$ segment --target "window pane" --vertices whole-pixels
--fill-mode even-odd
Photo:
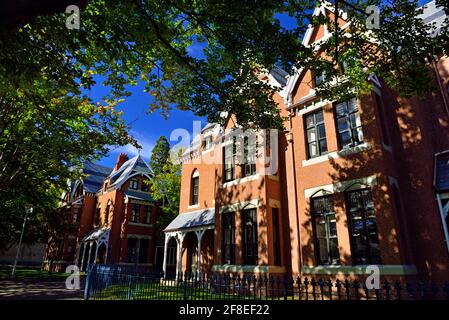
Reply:
[[[320,153],[322,154],[326,152],[327,152],[327,143],[325,139],[324,140],[320,140],[319,144],[320,146]]]
[[[317,217],[316,220],[316,236],[319,238],[326,238],[327,233],[326,232],[326,227],[325,218],[323,217]]]
[[[325,262],[327,263],[329,259],[329,253],[326,239],[318,239],[319,252],[319,256],[320,262]]]
[[[348,131],[341,133],[340,137],[341,139],[341,146],[343,147],[348,146],[352,144],[350,132]]]
[[[334,263],[338,263],[339,261],[339,256],[338,243],[338,239],[336,238],[331,238],[330,241],[330,256],[332,261],[329,262]]]
[[[348,130],[349,127],[348,126],[347,117],[343,117],[343,118],[338,119],[337,124],[339,133],[340,132],[342,132]]]
[[[337,228],[336,224],[335,217],[333,214],[332,217],[333,219],[329,221],[329,236],[333,237],[336,236],[337,236]]]
[[[348,110],[349,112],[353,112],[357,111],[358,107],[357,104],[357,100],[354,98],[353,98],[347,102],[348,104]]]
[[[377,234],[377,227],[375,219],[367,219],[366,222],[367,228],[367,232],[370,234]]]
[[[315,117],[316,123],[319,123],[324,121],[324,118],[323,111],[319,111],[315,113]]]
[[[307,132],[307,136],[308,142],[312,142],[317,140],[316,135],[315,128],[311,128],[313,129],[308,129]]]
[[[352,220],[353,224],[353,235],[356,236],[363,236],[364,234],[364,223],[362,218],[361,217],[361,216],[353,214]]]
[[[337,117],[343,116],[343,115],[347,114],[347,106],[346,102],[341,103],[337,104],[335,108],[336,108],[336,113]]]
[[[360,127],[358,128],[353,130],[353,136],[355,144],[359,144],[363,142],[363,133],[361,128]]]
[[[310,157],[314,157],[318,155],[318,152],[316,142],[314,142],[309,144],[309,155]]]
[[[314,115],[312,114],[307,116],[306,117],[306,128],[309,128],[314,126]]]
[[[318,136],[320,138],[326,138],[325,128],[324,124],[321,124],[317,126]]]
[[[363,237],[355,237],[354,240],[354,257],[356,261],[354,262],[358,263],[362,263],[362,264],[367,262],[366,251],[366,243],[364,239],[361,238]]]

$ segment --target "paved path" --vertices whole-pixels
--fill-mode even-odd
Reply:
[[[56,279],[20,279],[16,281],[8,280],[0,280],[0,300],[80,300],[83,296],[84,281],[82,280],[80,284],[80,290],[70,290],[65,287],[65,279],[54,278]]]

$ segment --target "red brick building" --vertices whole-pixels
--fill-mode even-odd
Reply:
[[[354,98],[346,101],[325,101],[315,94],[314,85],[323,78],[306,69],[298,70],[291,77],[278,70],[273,70],[264,78],[281,89],[276,98],[282,115],[286,116],[285,130],[276,135],[278,144],[267,143],[267,133],[255,132],[256,139],[242,137],[234,118],[228,115],[224,128],[214,124],[207,125],[185,153],[182,171],[180,214],[165,230],[166,242],[176,240],[178,260],[177,271],[223,272],[284,274],[310,276],[364,276],[367,265],[375,265],[383,277],[418,277],[424,280],[447,281],[449,273],[449,237],[448,233],[449,191],[449,59],[442,57],[428,66],[433,73],[438,90],[425,96],[408,99],[400,98],[374,75],[370,76],[374,91],[359,99]],[[303,43],[307,45],[331,35],[325,25],[308,30]],[[314,14],[326,13],[326,7],[318,7]],[[339,26],[346,27],[343,19]]]
[[[129,160],[126,154],[119,154],[114,169],[91,163],[86,163],[82,170],[85,178],[70,183],[69,191],[64,196],[61,208],[63,212],[69,215],[78,226],[75,232],[67,236],[58,249],[57,260],[53,264],[53,268],[64,270],[65,266],[75,264],[79,266],[81,270],[86,270],[87,265],[94,263],[102,263],[147,266],[155,269],[158,260],[161,269],[163,247],[159,247],[159,259],[156,259],[158,234],[156,228],[156,220],[160,210],[158,204],[152,199],[149,186],[146,182],[150,177],[151,171],[147,163],[139,155]],[[54,248],[49,248],[49,254]]]

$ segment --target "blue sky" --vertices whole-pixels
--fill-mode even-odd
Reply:
[[[193,121],[201,121],[203,127],[207,122],[206,118],[201,118],[188,111],[180,111],[176,109],[172,110],[168,119],[164,119],[157,111],[150,114],[147,113],[148,107],[151,97],[148,93],[143,92],[143,85],[140,84],[134,87],[129,87],[131,94],[119,107],[124,113],[124,118],[131,128],[130,132],[136,139],[142,147],[140,153],[144,159],[148,161],[152,150],[158,138],[162,135],[166,136],[172,146],[179,141],[170,141],[170,135],[173,130],[180,128],[187,130],[192,134],[193,128]],[[122,147],[112,148],[108,156],[100,160],[98,163],[112,167],[115,163],[117,155],[122,152],[126,153],[131,157],[135,155],[140,151],[130,145]],[[95,101],[100,101],[102,96],[107,92],[107,89],[98,84],[89,92],[89,96]],[[295,25],[295,20],[287,15],[277,15],[281,22],[282,26],[288,29]],[[194,56],[200,57],[202,52],[200,44],[194,43],[190,48],[189,53]],[[429,2],[429,0],[420,0],[420,5]]]

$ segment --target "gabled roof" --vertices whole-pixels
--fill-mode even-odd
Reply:
[[[294,68],[293,71],[293,75],[289,77],[282,95],[284,97],[284,101],[287,108],[293,103],[293,91],[303,74],[307,70],[303,67],[299,68],[300,69]],[[325,15],[327,10],[328,12],[333,13],[335,9],[332,3],[326,1],[321,3],[321,5],[316,7],[312,15],[313,16]],[[302,42],[304,46],[311,46],[310,40],[316,27],[311,24],[310,23],[303,38]],[[330,32],[328,26],[324,24],[325,31],[325,35],[321,38],[316,41],[323,40],[332,36],[332,32]],[[339,15],[343,20],[347,20],[347,13],[339,8]],[[345,25],[340,28],[345,29],[350,25],[347,22]],[[315,50],[319,49],[319,47],[316,47]]]
[[[289,79],[289,74],[285,71],[279,68],[275,67],[274,67],[267,73],[270,83],[276,86],[277,87],[284,88],[287,83],[288,77]]]
[[[143,160],[140,155],[140,154],[132,158],[127,161],[117,170],[112,172],[110,176],[111,182],[111,186],[115,186],[117,189],[121,187],[123,183],[127,181],[129,177],[137,173],[139,173],[149,177],[153,174],[148,164]]]
[[[109,175],[113,169],[109,167],[104,166],[90,162],[86,162],[83,164],[82,173],[88,175],[80,180],[70,182],[71,198],[73,198],[74,194],[80,183],[82,183],[85,192],[94,193],[98,191],[102,186],[104,181]]]
[[[108,167],[96,164],[90,163],[90,162],[85,164],[83,169],[83,173],[88,175],[83,181],[84,189],[88,192],[97,192],[102,186],[104,179],[111,173],[112,169]]]

